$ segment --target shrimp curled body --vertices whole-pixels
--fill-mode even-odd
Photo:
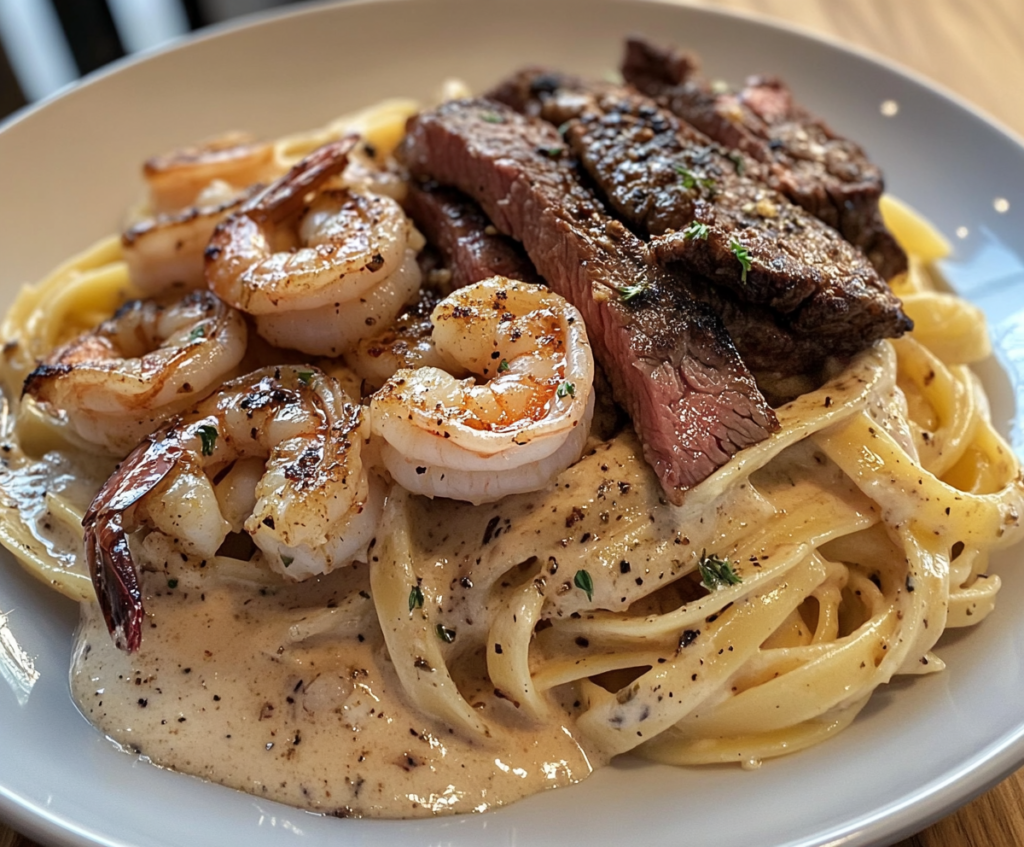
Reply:
[[[593,412],[593,357],[581,315],[568,301],[542,287],[497,276],[458,290],[437,305],[431,316],[435,349],[449,364],[448,370],[473,374],[461,380],[436,367],[399,370],[371,400],[372,431],[383,440],[380,457],[396,482],[414,493],[455,498],[475,503],[491,502],[509,494],[541,489],[581,455]]]
[[[194,146],[184,148],[147,160],[142,172],[149,188],[149,212],[143,220],[135,221],[122,235],[123,254],[133,283],[147,294],[156,294],[168,289],[189,290],[205,287],[203,252],[217,224],[237,209],[255,192],[254,187],[277,178],[283,168],[276,162],[273,145],[253,143],[246,135],[231,133]]]
[[[118,644],[132,652],[140,645],[143,610],[138,578],[126,535],[146,525],[176,539],[183,549],[203,558],[213,557],[233,527],[248,532],[271,568],[292,581],[305,579],[365,557],[383,505],[383,482],[364,467],[361,450],[369,433],[361,407],[352,403],[333,378],[310,367],[265,368],[225,384],[217,393],[151,435],[131,453],[96,496],[84,518],[86,554],[103,613]],[[237,476],[251,479],[246,520],[237,528],[221,507],[225,496],[211,481],[229,478],[235,468],[243,469]],[[261,476],[249,472],[253,460],[264,462]]]
[[[254,316],[258,333],[273,344],[316,355],[337,355],[390,322],[419,288],[421,278],[415,255],[421,240],[396,201],[387,196],[358,192],[335,184],[357,140],[350,137],[320,148],[217,226],[206,250],[206,277],[210,288],[228,303]]]
[[[128,302],[110,319],[57,350],[27,377],[23,391],[43,406],[64,412],[71,427],[80,437],[116,455],[124,455],[161,423],[213,391],[241,361],[246,350],[247,332],[243,317],[207,291],[196,291],[169,307],[148,300]]]

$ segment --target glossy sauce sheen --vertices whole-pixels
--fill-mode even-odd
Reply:
[[[87,717],[122,745],[163,765],[296,806],[340,816],[407,817],[483,810],[545,789],[577,782],[591,772],[594,762],[573,740],[571,727],[528,725],[490,691],[469,696],[502,732],[486,741],[474,742],[415,713],[404,701],[369,600],[357,593],[368,589],[365,566],[299,586],[207,585],[200,592],[184,587],[185,579],[169,590],[165,573],[148,575],[148,622],[141,651],[131,657],[115,648],[96,612],[85,612],[72,673],[74,698]],[[352,634],[323,633],[295,642],[309,618],[304,612],[338,601],[354,588],[355,608],[339,610]],[[321,615],[314,627],[331,623]]]

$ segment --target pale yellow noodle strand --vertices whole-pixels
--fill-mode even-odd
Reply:
[[[526,714],[535,719],[541,719],[551,712],[550,706],[540,695],[530,673],[530,642],[544,603],[543,583],[529,580],[510,595],[509,601],[495,612],[487,639],[487,668],[491,680],[498,691]]]
[[[422,608],[409,608],[410,590],[422,582],[411,566],[413,558],[405,503],[411,495],[394,486],[389,496],[377,535],[378,543],[371,556],[370,580],[378,617],[395,670],[406,693],[421,713],[475,736],[486,736],[490,734],[485,723],[461,695],[450,675],[436,626],[444,624],[432,615],[431,608],[436,609],[436,601],[427,591]]]

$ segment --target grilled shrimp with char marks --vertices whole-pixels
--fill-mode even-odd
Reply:
[[[53,414],[63,414],[77,435],[115,455],[124,455],[161,423],[213,391],[238,365],[246,351],[247,331],[243,316],[207,291],[196,291],[167,307],[150,300],[128,302],[110,319],[55,351],[48,359],[27,377],[23,392]]]
[[[465,500],[474,503],[491,502],[506,495],[540,489],[581,456],[594,408],[594,363],[582,316],[570,303],[543,287],[497,276],[455,291],[437,305],[431,316],[435,349],[453,371],[473,374],[469,379],[459,379],[436,367],[399,370],[370,401],[373,433],[382,438],[381,459],[396,481],[414,493]]]
[[[206,250],[206,277],[210,288],[228,303],[254,316],[258,333],[273,344],[316,355],[337,355],[391,322],[420,286],[421,277],[415,256],[423,241],[396,201],[388,197],[336,186],[357,138],[348,137],[318,149],[271,186],[247,202],[217,227]]]
[[[121,646],[132,652],[140,646],[143,611],[140,583],[128,544],[128,534],[145,526],[176,539],[187,552],[206,558],[214,556],[232,528],[229,514],[237,511],[237,502],[221,509],[222,494],[212,481],[237,464],[254,487],[247,493],[232,492],[227,499],[249,499],[249,514],[242,525],[272,569],[290,580],[303,580],[365,557],[383,506],[384,483],[364,465],[362,450],[370,432],[361,407],[351,402],[334,379],[310,367],[266,368],[232,381],[184,415],[175,418],[139,445],[102,487],[84,517],[86,556],[108,628]],[[251,472],[253,459],[265,462],[258,481]]]

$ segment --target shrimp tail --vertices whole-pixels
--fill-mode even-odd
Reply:
[[[324,145],[292,168],[289,173],[246,202],[239,212],[251,216],[263,216],[276,221],[289,217],[305,202],[306,195],[320,186],[326,179],[343,171],[348,162],[349,155],[356,146],[360,137],[356,135],[347,135],[337,141]]]
[[[145,615],[137,570],[130,549],[125,528],[125,514],[128,509],[157,486],[179,462],[184,451],[168,425],[145,439],[126,459],[100,490],[86,511],[83,521],[86,558],[98,601],[109,631],[118,647],[130,653],[137,651],[141,643],[142,625]]]
[[[102,613],[108,629],[118,647],[129,653],[135,653],[141,644],[142,626],[145,615],[139,581],[124,530],[119,515],[109,515],[107,519],[85,529],[85,547],[91,576]]]

